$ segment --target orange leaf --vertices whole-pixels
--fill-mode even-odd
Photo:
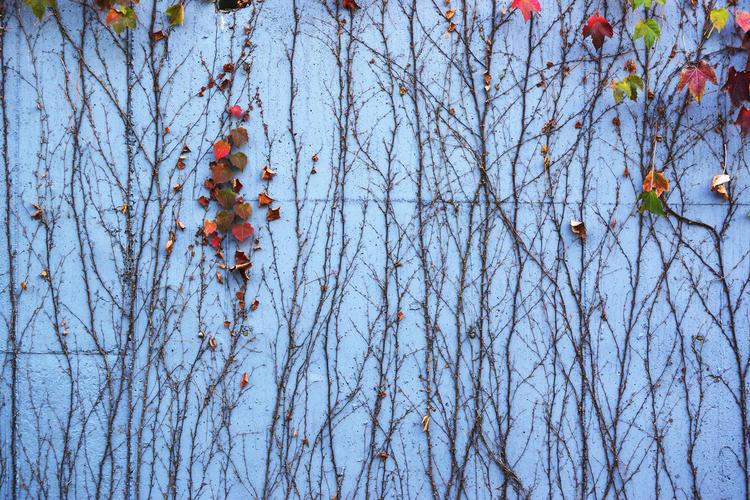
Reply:
[[[657,172],[652,168],[643,180],[643,191],[646,192],[654,191],[657,197],[661,196],[661,193],[668,192],[670,188],[669,181],[664,175],[663,172]]]
[[[214,221],[210,221],[212,220],[205,219],[204,222],[204,233],[207,237],[208,236],[214,233],[217,229],[217,223]]]
[[[229,108],[229,110],[230,114],[234,117],[238,119],[242,118],[242,113],[243,113],[241,108],[239,105],[235,105]]]
[[[270,221],[274,221],[279,219],[280,217],[280,207],[279,209],[278,207],[274,209],[270,208],[269,209],[267,213],[267,220]]]
[[[275,175],[276,175],[276,171],[270,169],[266,166],[264,166],[262,172],[262,179],[265,180],[272,180]]]
[[[223,140],[218,140],[213,146],[215,157],[217,160],[225,157],[229,154],[231,147],[229,143]]]
[[[273,201],[273,199],[268,196],[266,192],[263,192],[258,195],[258,204],[260,207],[270,205]]]
[[[243,389],[249,384],[249,377],[247,372],[243,372],[243,374],[240,383],[240,388]]]

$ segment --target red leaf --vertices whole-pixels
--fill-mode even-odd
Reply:
[[[537,12],[541,11],[541,7],[538,0],[513,0],[511,6],[513,8],[517,8],[521,13],[525,22],[528,22],[531,18],[533,12]]]
[[[750,100],[750,72],[746,71],[737,72],[734,67],[730,67],[726,84],[724,85],[723,89],[729,93],[731,101],[734,106],[739,106],[743,101]]]
[[[214,234],[212,238],[210,243],[213,248],[219,248],[221,244],[222,240],[222,239],[218,234]]]
[[[750,28],[750,13],[743,11],[736,11],[735,14],[735,18],[736,24],[744,31],[742,32],[747,32]]]
[[[342,7],[348,10],[353,11],[360,8],[356,2],[355,0],[342,0]]]
[[[232,228],[232,234],[239,242],[243,242],[247,238],[252,237],[254,230],[253,226],[247,223],[241,223],[239,224],[235,224]]]
[[[204,208],[207,208],[209,205],[210,200],[205,196],[200,196],[198,200],[199,204]]]
[[[605,38],[612,38],[613,34],[613,28],[608,22],[605,17],[599,15],[597,10],[589,19],[587,23],[583,28],[583,37],[585,38],[591,36],[593,44],[596,49],[601,49],[604,42]]]
[[[229,154],[231,147],[229,143],[223,140],[218,140],[213,146],[215,157],[217,160],[225,157]]]
[[[717,79],[713,69],[707,62],[701,60],[695,65],[687,65],[681,72],[677,90],[680,91],[687,85],[691,94],[698,103],[704,95],[707,80],[717,85]]]
[[[243,372],[243,374],[240,383],[240,388],[243,389],[249,384],[249,377],[247,372]]]
[[[106,25],[110,26],[116,21],[122,17],[121,13],[112,8],[111,7],[105,19],[105,21]]]
[[[750,134],[750,109],[743,106],[740,110],[737,118],[735,122],[740,128],[740,134],[744,137]]]
[[[234,117],[238,119],[240,119],[242,116],[243,111],[239,105],[233,105],[229,110],[230,114]]]

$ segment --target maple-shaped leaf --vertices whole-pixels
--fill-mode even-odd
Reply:
[[[700,102],[704,94],[707,81],[717,84],[717,79],[713,69],[706,61],[701,60],[697,64],[686,66],[681,72],[677,90],[680,91],[686,86],[696,102]]]
[[[252,213],[252,208],[250,203],[245,202],[235,205],[234,210],[237,216],[239,216],[243,220],[248,220]]]
[[[723,88],[725,90],[729,93],[731,101],[734,106],[739,106],[744,101],[750,100],[750,72],[746,71],[736,71],[734,67],[730,67],[728,74],[727,81]]]
[[[643,38],[645,45],[648,49],[652,48],[657,39],[660,37],[660,28],[657,22],[653,19],[648,19],[644,20],[640,20],[637,24],[634,31],[634,39]]]
[[[743,32],[747,32],[750,28],[750,13],[743,11],[736,11],[734,15],[736,24],[741,28]]]
[[[664,176],[663,172],[657,172],[652,168],[644,179],[642,187],[644,192],[654,192],[658,198],[665,192],[668,192],[670,188],[669,180]]]
[[[238,119],[240,119],[241,118],[243,113],[242,109],[239,105],[235,105],[229,108],[229,113],[234,117]]]
[[[241,146],[248,142],[248,134],[247,130],[243,127],[237,127],[237,128],[230,130],[230,138],[234,146],[237,147]]]
[[[216,219],[216,223],[217,227],[221,232],[226,233],[231,227],[234,222],[235,217],[233,213],[226,210],[222,210],[217,213]]]
[[[541,6],[538,0],[513,0],[511,6],[512,8],[516,8],[520,11],[525,22],[528,22],[531,18],[533,12],[541,12]]]
[[[210,167],[212,174],[212,178],[215,183],[223,183],[228,182],[235,176],[229,164],[223,159],[216,162],[211,162]]]
[[[212,234],[216,231],[217,227],[217,223],[213,221],[206,219],[204,221],[204,229],[203,231],[206,236],[208,236]]]
[[[261,207],[270,205],[273,201],[273,199],[268,196],[266,192],[260,192],[258,196],[258,205]]]
[[[714,29],[720,32],[725,26],[728,20],[729,16],[729,11],[725,8],[720,8],[711,10],[709,17],[712,23]]]
[[[638,199],[641,203],[639,209],[641,213],[647,211],[655,215],[662,216],[666,216],[662,201],[652,190],[648,192],[642,192]]]
[[[353,12],[353,11],[358,9],[360,8],[358,4],[357,4],[355,0],[342,0],[342,6],[343,8]]]
[[[253,226],[248,223],[245,222],[233,225],[231,231],[233,236],[240,242],[242,242],[253,235],[254,230]]]
[[[613,29],[605,17],[601,16],[596,11],[588,20],[587,24],[583,28],[583,37],[585,38],[591,36],[593,44],[596,49],[601,49],[606,38],[611,38],[613,35]]]
[[[165,13],[169,22],[171,26],[183,25],[184,21],[184,4],[180,3],[177,3],[172,5],[165,10]]]
[[[213,144],[214,154],[217,160],[225,157],[230,153],[231,147],[229,143],[223,140],[220,140]]]
[[[612,90],[615,101],[618,104],[626,97],[634,101],[637,100],[638,90],[644,88],[644,84],[641,78],[638,75],[630,74],[621,81],[613,81],[610,86]]]
[[[740,128],[740,133],[743,138],[749,134],[750,134],[750,109],[743,106],[740,110],[735,122]]]
[[[111,27],[118,34],[122,33],[125,29],[134,29],[137,24],[137,19],[134,10],[130,7],[122,7],[117,9],[113,8],[110,9],[105,19],[105,23]]]
[[[666,1],[667,0],[632,0],[632,3],[633,9],[639,8],[640,7],[651,8],[654,1],[659,4],[664,5]]]

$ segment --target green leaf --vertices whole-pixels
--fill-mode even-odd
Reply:
[[[646,20],[640,20],[637,24],[634,31],[634,39],[644,38],[645,45],[648,49],[652,48],[655,42],[660,36],[660,27],[654,19],[648,19]]]
[[[56,0],[24,0],[24,2],[27,6],[31,8],[33,14],[40,20],[42,20],[46,12],[46,8],[52,8],[56,7]]]
[[[230,188],[226,188],[221,190],[216,193],[216,198],[219,205],[226,209],[232,208],[234,206],[236,198],[236,193]]]
[[[641,78],[637,75],[633,74],[629,74],[626,78],[618,82],[613,82],[611,86],[616,104],[618,104],[626,97],[633,101],[637,100],[638,90],[644,88],[644,84]]]
[[[183,25],[184,21],[184,5],[181,3],[177,3],[172,5],[166,9],[165,13],[171,26]]]
[[[219,230],[224,233],[228,232],[232,225],[235,217],[234,214],[225,210],[218,211],[216,218],[216,223]]]
[[[710,19],[715,29],[720,32],[725,26],[727,22],[729,17],[729,12],[725,7],[720,9],[715,9],[711,10],[710,15]]]
[[[632,3],[633,9],[639,8],[640,7],[651,8],[652,6],[652,0],[633,0]],[[666,1],[667,0],[655,0],[655,3],[663,5],[665,5]]]
[[[666,212],[660,199],[653,190],[648,192],[644,192],[639,196],[640,204],[639,210],[642,214],[645,210],[657,216],[666,216]]]
[[[122,7],[118,9],[111,8],[105,19],[106,24],[111,26],[114,31],[118,34],[122,33],[126,29],[134,29],[137,24],[137,20],[135,12],[131,7]]]

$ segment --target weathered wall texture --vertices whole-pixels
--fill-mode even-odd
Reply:
[[[597,4],[579,0],[542,0],[542,13],[527,24],[504,1],[454,2],[456,30],[448,34],[444,0],[365,0],[353,16],[331,0],[272,0],[224,14],[202,0],[187,3],[185,23],[157,42],[148,33],[165,28],[164,2],[145,0],[135,7],[139,26],[118,36],[104,24],[102,12],[65,0],[40,23],[19,0],[4,0],[2,44],[3,227],[0,308],[3,333],[0,493],[6,498],[370,498],[560,498],[748,498],[750,419],[747,412],[749,341],[748,164],[727,95],[711,83],[700,105],[675,87],[684,63],[707,57],[723,84],[729,65],[744,66],[738,33],[732,26],[706,40],[704,6],[673,0],[658,9],[663,35],[649,54],[629,34],[643,13],[606,0],[599,7],[616,29],[599,56],[579,29]],[[236,123],[225,110],[234,103],[249,111],[249,164],[240,178],[256,212],[251,217],[261,249],[253,252],[244,312],[235,294],[243,285],[202,238],[203,220],[216,213],[199,205],[215,142]],[[635,202],[652,161],[671,180],[667,218],[638,213]],[[625,76],[627,59],[633,59],[654,97],[615,104],[607,83]],[[729,202],[707,189],[724,164],[732,179]],[[230,61],[238,67],[226,89],[200,89]],[[254,200],[265,189],[282,217],[270,223]],[[569,229],[570,218],[585,220],[589,236],[583,242]],[[271,182],[260,179],[264,164],[279,172]],[[236,245],[227,241],[223,253],[231,267]],[[184,143],[189,146],[184,169],[175,168]]]

